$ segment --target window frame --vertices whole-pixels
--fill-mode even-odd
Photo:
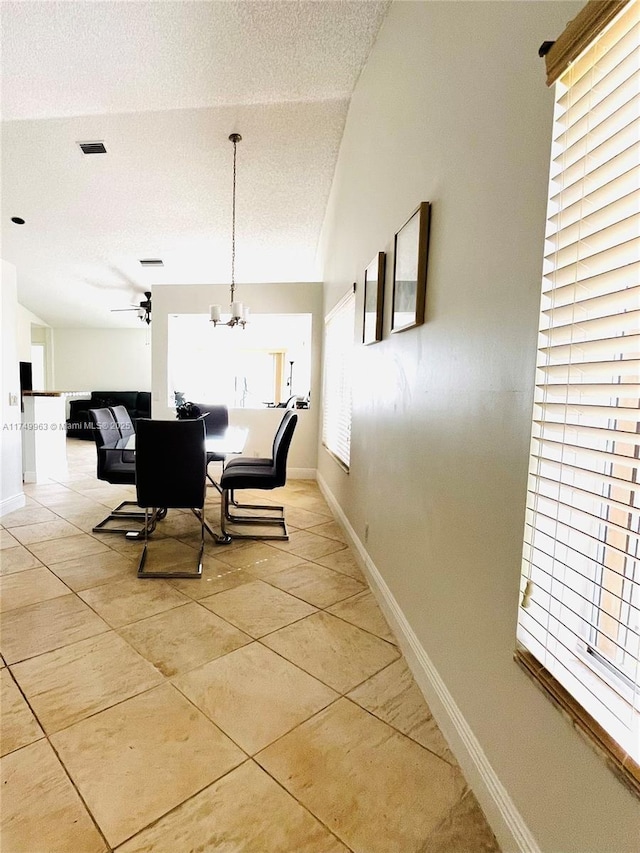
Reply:
[[[350,469],[353,359],[355,348],[355,336],[356,306],[355,290],[353,288],[345,294],[325,317],[323,368],[322,444],[329,455],[348,473]]]
[[[602,93],[608,49],[614,50],[610,68],[618,69],[629,55],[621,48],[625,36],[640,25],[640,0],[610,0],[588,3],[546,55],[549,84],[556,82],[556,109],[547,219],[547,241],[553,248],[546,251],[529,477],[517,643],[514,659],[600,753],[625,785],[640,797],[640,660],[636,663],[639,627],[636,623],[640,585],[638,505],[635,492],[640,467],[637,387],[628,370],[638,356],[633,320],[624,316],[635,309],[633,285],[625,282],[624,239],[612,233],[625,223],[624,214],[607,219],[601,231],[588,230],[587,217],[611,210],[630,194],[640,199],[638,181],[619,190],[614,177],[606,177],[602,186],[607,206],[590,206],[593,145],[591,136],[617,113]],[[606,250],[618,256],[610,271],[612,289],[599,292],[614,304],[607,314],[585,309],[587,298],[580,291],[600,274],[590,260]],[[571,84],[581,88],[580,97],[601,90],[594,98],[598,119],[591,119],[591,101],[585,114],[587,125],[581,138],[568,114],[580,100],[572,101]],[[577,196],[580,212],[568,225],[562,214],[577,202],[553,201],[583,181]],[[594,381],[588,355],[573,357],[572,350],[594,351],[600,345],[602,378]],[[603,382],[605,403],[584,403],[585,383]],[[584,160],[584,174],[552,186]],[[586,325],[606,322],[608,337],[585,329]],[[580,438],[581,428],[602,433],[593,443]],[[584,463],[592,453],[611,454],[611,461]],[[624,83],[634,93],[640,72],[633,71]],[[622,131],[606,128],[605,142],[620,139]],[[552,350],[563,346],[568,353],[554,362]],[[574,520],[580,513],[591,518],[583,527]],[[627,724],[615,721],[626,707]],[[554,311],[564,312],[564,319],[554,322]],[[601,161],[606,171],[615,154]],[[573,227],[577,231],[574,244],[567,235]],[[571,298],[555,295],[563,286]],[[548,437],[555,428],[560,436],[553,441]],[[602,365],[615,365],[606,375]],[[577,143],[585,146],[576,158]],[[589,411],[598,409],[601,422]],[[573,379],[574,368],[583,375]]]

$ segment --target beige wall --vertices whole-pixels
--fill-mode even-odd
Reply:
[[[119,390],[151,390],[151,335],[142,323],[141,328],[129,329],[106,329],[56,328],[53,333],[54,347],[54,382],[56,390],[68,391]]]
[[[290,283],[286,284],[251,284],[238,286],[237,297],[251,307],[251,314],[312,314],[311,371],[311,410],[299,412],[299,420],[288,458],[290,476],[314,477],[317,461],[318,425],[320,386],[320,361],[323,327],[323,292],[321,283]],[[158,285],[153,290],[152,342],[153,346],[152,409],[154,418],[173,418],[176,411],[166,404],[169,387],[167,357],[168,347],[168,315],[174,313],[208,313],[210,304],[228,305],[230,289],[222,285]],[[250,429],[245,454],[262,456],[269,455],[273,437],[283,410],[235,409],[230,412],[230,423]],[[225,370],[224,365],[213,364],[211,370]],[[242,335],[242,330],[237,328],[236,333]]]
[[[426,322],[420,329],[389,335],[391,281],[387,281],[384,342],[358,349],[353,408],[351,472],[346,476],[320,447],[318,469],[398,607],[399,620],[419,646],[420,678],[436,713],[506,850],[542,850],[548,853],[630,853],[639,849],[640,805],[513,662],[544,225],[553,100],[537,50],[542,41],[555,38],[582,4],[558,2],[394,2],[354,94],[343,139],[323,237],[326,290],[325,309],[329,309],[356,279],[361,307],[363,271],[379,250],[389,251],[389,279],[394,232],[421,201],[433,202]]]

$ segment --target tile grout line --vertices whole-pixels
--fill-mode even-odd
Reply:
[[[250,755],[246,751],[194,702],[175,685],[170,679],[177,676],[165,676],[155,665],[152,661],[148,661],[148,658],[131,645],[128,640],[119,633],[120,629],[143,622],[147,619],[153,618],[164,613],[168,613],[190,602],[201,605],[204,610],[215,615],[215,616],[234,628],[238,629],[238,626],[231,622],[227,619],[203,605],[201,600],[192,598],[169,582],[169,586],[184,597],[185,601],[168,608],[165,610],[133,621],[124,625],[114,626],[101,616],[99,612],[81,598],[77,591],[70,590],[78,599],[107,624],[108,630],[125,641],[141,658],[151,663],[163,678],[162,683],[151,687],[134,694],[134,696],[125,698],[89,715],[81,720],[71,724],[60,731],[64,731],[71,726],[83,720],[88,719],[111,708],[128,701],[136,696],[139,696],[163,686],[168,683],[182,696],[221,733],[239,748],[243,755],[249,756],[237,765],[214,780],[210,782],[165,813],[123,841],[119,842],[119,846],[125,843],[132,838],[136,837],[139,833],[152,826],[162,819],[176,810],[210,786],[218,782],[230,773],[242,766],[249,761],[253,763],[269,776],[283,790],[309,814],[330,833],[332,837],[337,838],[341,843],[345,843],[317,817],[313,813],[309,808],[299,801],[297,797],[289,791],[263,767],[258,763],[254,756]],[[269,578],[258,578],[254,577],[254,580],[258,580],[265,583],[273,589],[276,589],[289,595],[297,600],[302,601],[312,607],[316,608],[314,612],[298,619],[259,637],[254,637],[250,636],[250,642],[239,648],[245,648],[251,645],[251,643],[259,643],[264,648],[287,662],[287,664],[305,673],[319,683],[324,685],[336,694],[335,698],[330,701],[322,708],[312,714],[304,720],[297,724],[270,743],[258,750],[257,754],[276,743],[313,719],[324,712],[342,698],[346,699],[352,705],[387,726],[392,730],[416,744],[449,766],[451,766],[445,759],[430,750],[399,729],[394,724],[380,718],[373,712],[366,708],[360,705],[354,700],[350,698],[347,694],[351,692],[381,673],[402,658],[401,652],[395,643],[389,641],[383,638],[371,631],[351,622],[347,619],[332,613],[328,614],[353,627],[385,643],[389,646],[395,648],[398,652],[398,656],[395,660],[385,664],[379,669],[377,669],[363,680],[352,686],[345,693],[337,690],[324,682],[314,674],[309,672],[298,664],[291,661],[283,655],[261,642],[263,639],[276,633],[284,628],[294,625],[321,612],[327,612],[330,607],[347,602],[371,590],[365,585],[363,590],[348,596],[321,607],[314,605],[291,592],[281,589],[274,584],[270,583]],[[49,743],[59,761],[62,765],[73,786],[94,823],[95,821],[94,817],[81,795],[62,760],[51,743],[48,735],[41,726],[45,737]],[[201,667],[222,659],[228,655],[240,649],[234,649],[191,669],[178,673],[178,675],[183,675],[196,670]],[[308,562],[326,569],[333,572],[337,575],[341,575],[347,577],[354,577],[347,573],[325,566],[320,563],[316,563],[315,559],[311,559],[300,557],[301,561]],[[8,666],[11,677],[16,684],[27,705],[31,710],[37,722],[40,725],[39,719],[28,702],[16,680],[11,668],[15,663]],[[114,548],[104,543],[110,552],[116,553],[124,559],[129,559],[126,555]],[[338,553],[342,551],[352,551],[347,544],[342,547],[330,553]],[[110,579],[101,584],[86,589],[93,589],[110,583],[115,579]],[[45,568],[58,578],[54,569],[45,564]],[[274,547],[275,551],[281,553],[293,553]],[[443,822],[454,807],[458,804],[456,802],[443,818]],[[92,636],[97,637],[105,635],[106,631],[102,631],[97,634]],[[74,643],[68,643],[57,648],[71,647]],[[213,597],[227,590],[211,593],[211,597]],[[466,795],[467,788],[460,798],[460,802]],[[331,541],[340,542],[329,537],[322,537]],[[41,655],[35,655],[30,658],[24,660],[32,660]],[[238,547],[252,547],[243,543]],[[45,654],[51,651],[55,651],[58,649],[52,649],[40,654]],[[64,585],[68,586],[66,582],[61,578],[59,578]],[[104,837],[96,823],[100,836]],[[314,533],[310,531],[315,536],[322,536],[322,534]],[[437,824],[436,829],[441,825],[442,821]],[[79,533],[85,533],[79,527]],[[247,633],[244,629],[240,628],[243,633]],[[177,537],[170,537],[180,541]],[[110,845],[106,844],[108,848],[111,849]],[[331,515],[327,518],[331,521]],[[76,642],[82,642],[85,640],[80,640]],[[287,571],[286,568],[280,571]],[[243,571],[241,567],[238,571]],[[56,515],[55,511],[50,510]],[[63,518],[64,522],[68,520]],[[434,834],[430,833],[429,837]],[[50,509],[48,506],[44,508]],[[67,523],[73,524],[71,521]],[[95,537],[97,541],[101,541]],[[327,555],[319,555],[322,557]],[[63,539],[69,537],[62,537]],[[39,561],[41,559],[36,557]],[[232,566],[231,568],[237,568]]]
[[[353,848],[348,846],[346,842],[341,838],[318,816],[313,813],[309,807],[305,804],[292,792],[287,789],[282,782],[272,775],[270,771],[252,757],[251,759],[256,765],[263,772],[270,778],[290,797],[309,814],[335,838],[344,846],[349,853],[354,853]]]
[[[25,702],[41,729],[43,736],[6,754],[13,755],[21,750],[41,741],[45,740],[52,751],[66,776],[69,780],[91,820],[109,851],[112,849],[97,822],[92,812],[81,793],[69,771],[51,740],[49,733],[46,730],[35,710],[30,703],[23,691],[22,688],[8,665],[9,670],[13,681],[23,698]]]

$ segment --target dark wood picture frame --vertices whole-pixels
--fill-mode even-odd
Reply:
[[[385,252],[379,252],[366,269],[364,276],[363,330],[362,337],[363,344],[371,344],[381,341],[383,337],[383,315],[386,257]]]
[[[396,234],[394,241],[394,261],[392,315],[391,329],[392,333],[400,332],[421,325],[424,321],[428,256],[429,230],[431,206],[429,202],[422,202]]]

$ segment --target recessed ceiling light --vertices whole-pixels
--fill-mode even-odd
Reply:
[[[164,266],[163,260],[159,259],[140,259],[140,264],[144,267],[159,267]]]
[[[78,142],[78,144],[83,153],[87,155],[90,154],[106,154],[106,147],[102,141],[89,141],[87,142]]]
[[[25,220],[23,218],[19,217],[12,217],[11,220],[14,223],[19,225],[23,225],[25,224]]]

